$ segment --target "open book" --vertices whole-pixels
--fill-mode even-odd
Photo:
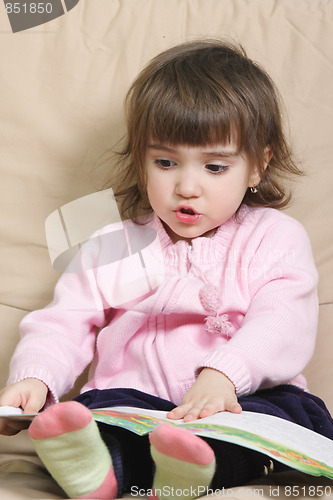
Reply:
[[[244,411],[240,414],[235,414],[224,412],[188,423],[166,419],[167,412],[128,407],[115,407],[91,410],[94,420],[110,425],[124,428],[139,435],[146,435],[162,422],[167,422],[171,425],[181,426],[198,435],[229,442],[261,452],[286,465],[307,474],[318,476],[323,475],[333,480],[333,441],[310,430],[285,420],[265,414]],[[0,410],[0,416],[18,419],[27,418],[31,420],[36,415],[19,414],[19,411],[11,412],[3,406]]]

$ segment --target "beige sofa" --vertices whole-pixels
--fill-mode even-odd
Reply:
[[[1,270],[0,293],[1,331],[0,368],[0,386],[6,383],[9,360],[18,339],[18,323],[28,311],[44,305],[50,300],[54,284],[60,274],[51,265],[43,226],[49,214],[68,202],[102,189],[107,177],[109,148],[121,138],[123,131],[122,99],[129,84],[140,69],[154,54],[181,41],[205,36],[226,37],[242,42],[250,56],[263,64],[279,85],[288,110],[292,142],[307,174],[295,184],[294,204],[287,211],[302,222],[310,236],[319,273],[320,317],[316,352],[306,371],[311,391],[322,397],[333,412],[333,334],[333,172],[332,168],[333,146],[332,136],[333,126],[333,2],[329,0],[81,0],[59,18],[13,34],[4,5],[0,6],[0,56],[1,144],[0,167],[1,210],[0,219],[0,262]],[[63,498],[63,493],[46,473],[35,454],[25,431],[14,437],[0,437],[0,499],[11,500]],[[243,488],[235,488],[225,493],[228,497],[261,496],[333,496],[333,481],[291,472],[265,478]],[[292,491],[286,485],[296,486]]]

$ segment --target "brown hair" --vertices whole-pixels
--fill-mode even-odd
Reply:
[[[260,66],[248,58],[242,47],[216,40],[209,39],[184,43],[163,52],[154,58],[133,82],[126,97],[127,139],[120,156],[121,175],[118,180],[120,188],[115,193],[123,217],[128,216],[134,220],[143,211],[152,211],[146,193],[145,155],[148,143],[155,140],[160,143],[199,146],[211,144],[224,144],[236,138],[239,152],[244,152],[260,173],[261,181],[255,194],[248,190],[243,201],[246,205],[282,208],[289,203],[291,195],[285,185],[287,174],[302,175],[294,161],[282,127],[279,95],[270,77]],[[265,171],[267,145],[273,155]]]

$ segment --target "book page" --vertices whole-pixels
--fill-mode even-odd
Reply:
[[[0,406],[0,418],[2,417],[7,419],[16,420],[27,420],[31,421],[34,417],[38,415],[38,413],[32,414],[28,414],[24,413],[22,409],[10,406]]]
[[[167,412],[130,407],[113,407],[91,410],[95,421],[124,428],[139,435],[144,435],[149,433],[158,425],[163,422],[183,427],[200,436],[224,441],[246,447],[267,455],[280,462],[301,472],[317,476],[323,475],[333,479],[333,441],[310,430],[288,421],[269,415],[244,411],[238,415],[227,412],[221,412],[212,416],[186,423],[181,420],[171,420],[167,418]],[[22,410],[5,407],[0,407],[0,417],[31,420],[38,414],[23,414]]]
[[[333,441],[310,430],[293,423],[274,416],[244,411],[240,414],[234,414],[227,412],[221,412],[212,416],[186,423],[181,420],[174,421],[166,418],[167,412],[125,407],[116,407],[108,409],[93,410],[94,419],[112,425],[120,426],[141,435],[149,433],[161,422],[167,422],[172,425],[179,425],[200,436],[222,440],[256,450],[269,456],[291,467],[308,474],[317,475],[324,475],[333,479]]]

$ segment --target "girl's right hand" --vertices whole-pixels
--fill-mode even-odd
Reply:
[[[48,387],[40,380],[32,378],[28,378],[6,387],[0,391],[0,406],[10,406],[18,408],[21,407],[25,413],[37,413],[45,404],[48,392]],[[4,418],[0,418],[0,434],[7,435],[7,436],[16,434],[29,426],[29,422],[17,420],[12,420]]]

